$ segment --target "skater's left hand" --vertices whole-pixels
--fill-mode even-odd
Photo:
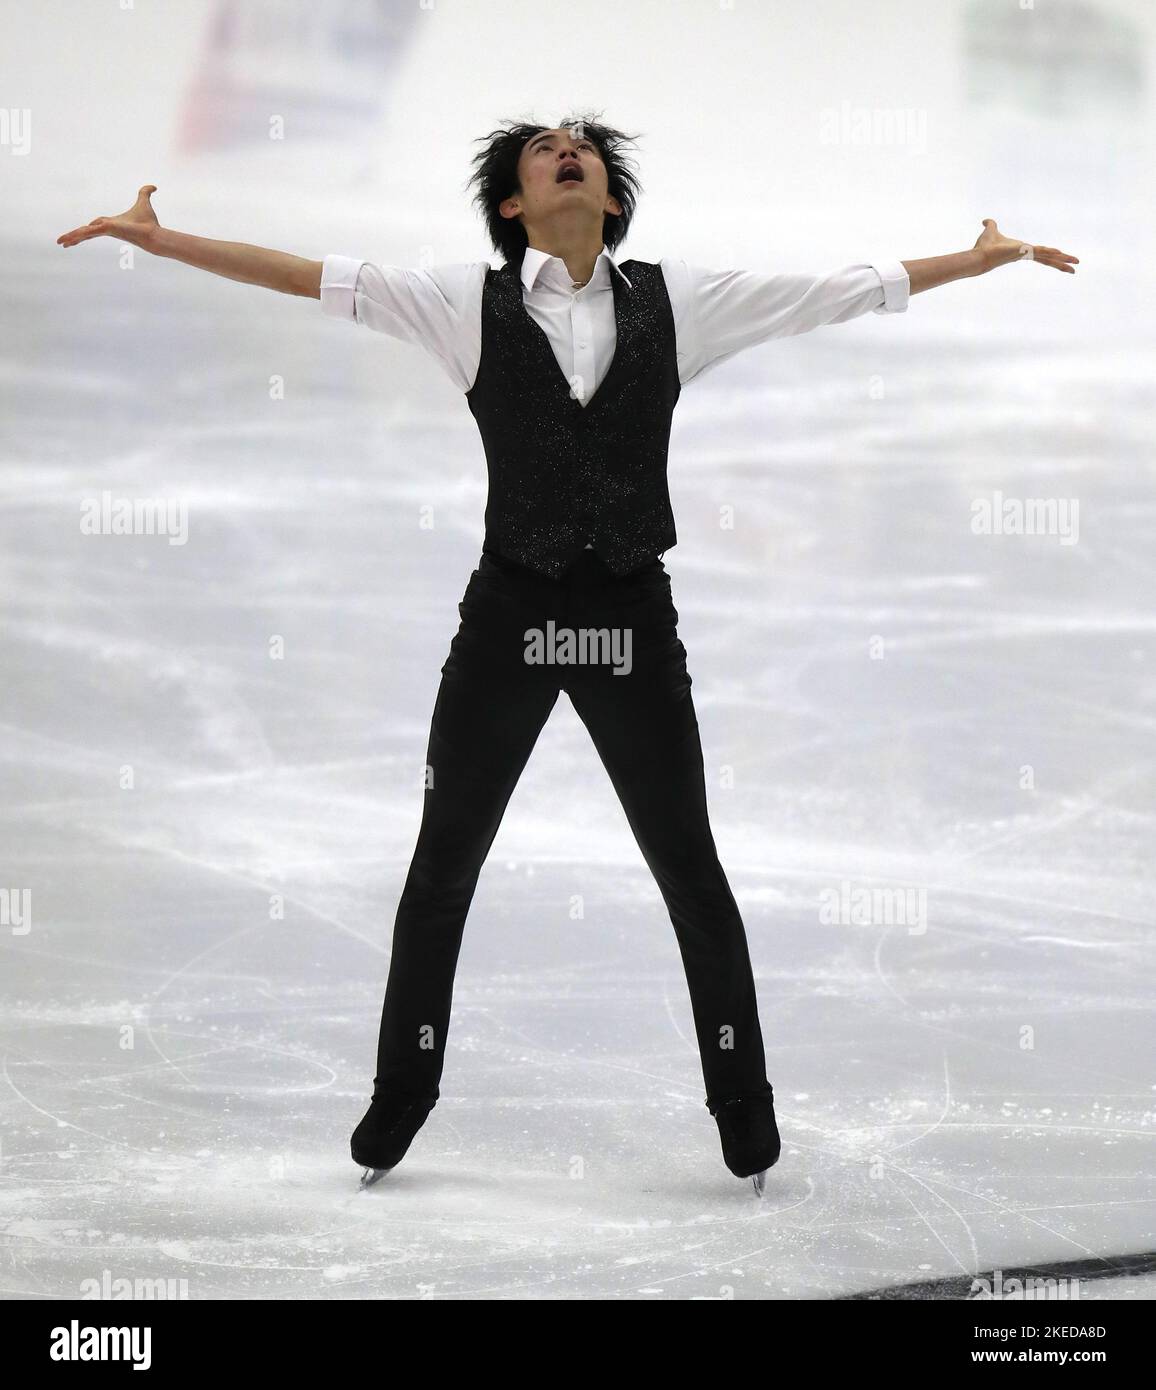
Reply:
[[[1009,237],[1000,232],[994,219],[988,218],[983,220],[984,230],[976,242],[973,250],[979,254],[983,272],[1019,260],[1031,260],[1074,275],[1078,258],[1052,247],[1030,244],[1015,238]]]

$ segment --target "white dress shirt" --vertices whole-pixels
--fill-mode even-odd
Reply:
[[[742,350],[775,338],[805,333],[823,325],[844,322],[871,311],[889,313],[907,310],[910,281],[901,261],[851,265],[827,274],[767,274],[737,270],[711,270],[666,257],[660,264],[673,311],[679,380],[684,385]],[[479,369],[482,345],[482,298],[488,260],[411,269],[331,254],[324,258],[320,292],[321,310],[327,314],[424,347],[463,392],[471,390]],[[562,372],[573,383],[571,395],[584,405],[604,379],[613,357],[617,337],[611,271],[630,283],[605,245],[596,261],[591,279],[581,288],[573,282],[563,260],[528,247],[520,267],[524,306],[545,331]]]

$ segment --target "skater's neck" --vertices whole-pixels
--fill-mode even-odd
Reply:
[[[557,257],[563,261],[573,282],[584,286],[592,277],[597,260],[603,249],[602,229],[600,222],[597,228],[586,225],[562,225],[549,228],[527,228],[528,246],[550,256]]]

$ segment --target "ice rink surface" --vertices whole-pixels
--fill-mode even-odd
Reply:
[[[1,243],[0,582],[2,586],[3,877],[11,921],[1,934],[0,1290],[6,1298],[65,1298],[106,1277],[186,1281],[189,1298],[789,1298],[842,1296],[1054,1262],[1108,1260],[1152,1251],[1156,558],[1149,270],[1130,266],[1127,185],[1037,231],[1083,260],[1073,280],[1028,265],[914,298],[905,316],[877,316],[751,350],[686,387],[675,414],[669,469],[680,543],[667,555],[702,735],[714,834],[748,931],[784,1148],[761,1202],[724,1168],[708,1111],[674,931],[587,734],[564,696],[542,734],[484,868],[465,933],[441,1100],[400,1169],[363,1194],[347,1141],[368,1100],[394,911],[418,829],[428,719],[482,533],[486,470],[476,426],[454,388],[420,351],[324,317],[318,306],[141,256],[127,275],[107,240],[62,252],[54,237],[98,212],[46,177],[42,209],[26,179],[24,234]],[[265,233],[251,215],[184,228],[319,255],[331,250],[411,261],[412,232]],[[975,534],[973,504],[994,495],[1078,501],[1078,537]],[[185,503],[188,538],[82,534],[82,507],[103,494]],[[830,921],[824,906],[874,892],[919,905],[915,921]],[[622,256],[713,258],[661,221]],[[1152,1297],[1152,1275],[1138,1275],[1089,1283],[1082,1297]],[[224,155],[185,182],[206,209],[232,166]],[[463,212],[459,259],[486,255]],[[903,235],[894,256],[954,249]]]

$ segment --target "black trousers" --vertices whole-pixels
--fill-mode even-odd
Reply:
[[[562,688],[566,691],[596,747],[670,913],[688,982],[708,1107],[737,1095],[769,1093],[749,952],[741,918],[718,857],[709,822],[699,730],[667,572],[660,558],[625,577],[615,576],[590,549],[558,580],[484,552],[459,605],[461,622],[444,665],[429,737],[423,812],[417,843],[398,908],[379,1039],[375,1095],[388,1090],[438,1098],[451,1010],[452,988],[464,925],[481,870],[512,792]],[[527,629],[557,638],[563,629],[617,631],[619,646],[600,650],[601,662],[554,664],[528,662]],[[565,830],[565,802],[557,808],[560,838]]]

